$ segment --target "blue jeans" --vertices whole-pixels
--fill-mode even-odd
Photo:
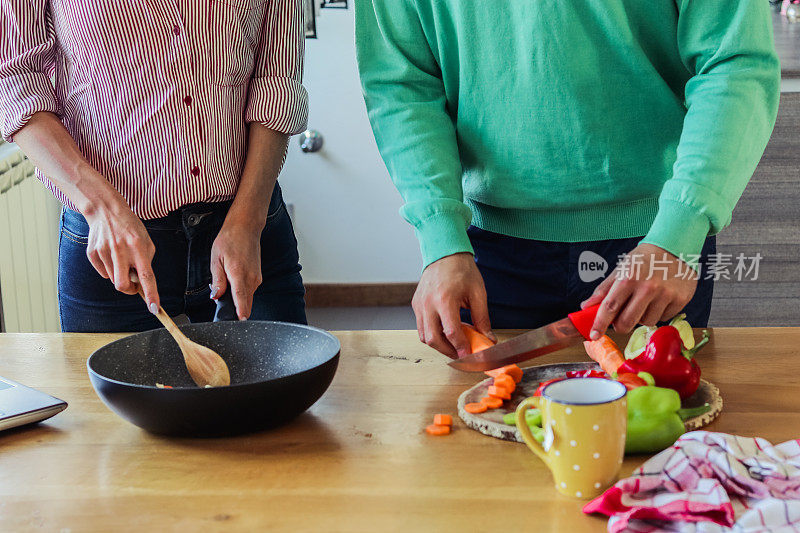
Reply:
[[[475,252],[475,260],[486,286],[489,311],[492,327],[497,329],[510,328],[532,329],[563,318],[570,312],[578,310],[581,302],[590,296],[596,287],[614,269],[620,255],[630,252],[643,237],[572,243],[538,241],[506,236],[470,226],[468,233]],[[693,298],[683,310],[690,324],[695,327],[707,327],[713,293],[713,279],[706,279],[701,275]],[[605,275],[587,282],[581,278],[579,260],[584,252],[591,252],[601,257],[607,264]],[[700,260],[702,274],[709,262],[709,255],[716,254],[716,241],[714,236],[706,238]],[[470,317],[465,310],[461,317],[466,320]]]
[[[192,322],[207,322],[213,319],[216,306],[210,298],[210,255],[213,242],[221,228],[230,205],[231,201],[187,205],[162,218],[143,222],[157,250],[152,263],[163,309],[171,316],[186,314]],[[58,285],[61,327],[64,332],[122,332],[141,331],[160,327],[160,323],[147,311],[145,303],[138,295],[128,295],[118,292],[110,281],[101,277],[92,266],[86,254],[89,228],[84,216],[65,208],[62,213],[59,247]],[[270,204],[266,226],[261,236],[261,265],[263,281],[255,293],[250,320],[275,320],[306,324],[304,292],[294,231],[283,201],[280,188],[276,185]]]

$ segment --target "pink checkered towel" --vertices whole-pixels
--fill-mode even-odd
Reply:
[[[800,532],[800,438],[774,446],[763,438],[749,438],[703,431],[694,431],[683,435],[674,445],[651,458],[633,473],[632,477],[620,481],[582,509],[584,513],[601,513],[609,516],[608,531],[613,533],[624,532],[682,531],[691,532]]]

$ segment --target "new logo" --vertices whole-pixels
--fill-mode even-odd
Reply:
[[[608,269],[608,264],[603,257],[591,251],[587,250],[581,253],[578,259],[578,271],[581,281],[588,283],[604,277]]]

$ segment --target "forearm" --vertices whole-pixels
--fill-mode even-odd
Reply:
[[[665,183],[660,196],[659,212],[644,242],[656,245],[677,256],[697,257],[708,234],[716,234],[730,223],[733,209],[758,164],[773,128],[779,99],[780,66],[773,43],[769,7],[762,2],[696,2],[680,0],[678,43],[682,60],[693,75],[684,88],[687,110],[672,178]],[[712,30],[708,21],[714,21]]]
[[[463,201],[461,160],[453,118],[448,113],[448,104],[440,69],[429,45],[414,7],[409,4],[403,9],[376,0],[356,3],[356,34],[357,54],[362,86],[369,117],[378,147],[393,181],[406,203],[401,209],[401,214],[414,228],[420,244],[424,267],[443,257],[457,253],[473,251],[466,232],[472,215]]]
[[[48,112],[38,112],[32,116],[30,120],[15,136],[14,140],[34,165],[42,171],[72,202],[83,215],[90,216],[99,209],[106,207],[113,208],[128,204],[106,179],[89,164],[70,135],[56,116]]]
[[[249,124],[249,134],[246,161],[233,203],[226,218],[226,223],[248,226],[260,232],[265,226],[271,197],[277,180],[285,160],[289,136],[270,129],[258,123],[254,122]]]

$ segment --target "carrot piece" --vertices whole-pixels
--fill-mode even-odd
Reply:
[[[605,335],[595,341],[585,341],[584,346],[589,357],[598,363],[603,371],[609,374],[614,374],[625,361],[624,356],[622,352],[610,337]]]
[[[492,340],[478,331],[474,326],[462,322],[462,330],[470,345],[471,353],[476,353],[492,346],[495,344]]]
[[[490,386],[488,389],[488,395],[499,398],[504,400],[508,400],[511,398],[511,394],[506,388],[502,387],[494,386]]]
[[[489,408],[487,408],[486,404],[479,402],[475,403],[469,403],[465,404],[464,408],[468,413],[477,414],[485,412]]]
[[[625,386],[628,391],[632,390],[641,386],[646,386],[647,382],[636,374],[630,373],[622,373],[617,375],[617,380]]]
[[[506,375],[511,376],[515,383],[520,383],[523,377],[523,370],[515,364],[504,367]]]
[[[494,378],[494,385],[506,388],[509,392],[513,392],[516,388],[516,383],[510,375],[506,374],[502,374]]]
[[[517,384],[521,381],[523,376],[523,372],[521,368],[514,364],[485,372],[485,374],[495,378],[503,374],[508,374]]]
[[[435,436],[442,436],[450,434],[451,429],[449,425],[430,424],[425,429],[428,434]]]
[[[490,396],[486,396],[481,399],[481,403],[483,403],[489,409],[495,409],[501,407],[503,404],[503,400],[500,398]]]
[[[452,419],[451,415],[447,414],[436,414],[433,419],[434,425],[439,425],[452,426]]]

